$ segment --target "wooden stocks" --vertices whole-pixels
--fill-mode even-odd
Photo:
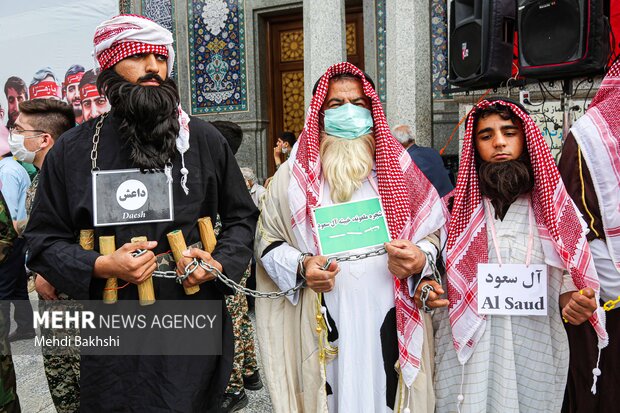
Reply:
[[[167,236],[170,246],[172,252],[174,257],[175,262],[179,262],[183,257],[183,253],[187,248],[185,240],[181,230],[176,230],[167,234]],[[191,295],[196,293],[201,289],[198,285],[190,287],[184,287],[185,293],[187,295]]]
[[[210,216],[198,219],[198,223],[201,240],[203,247],[206,252],[212,253],[215,248],[216,244],[216,239]]]
[[[117,293],[118,283],[116,277],[112,277],[107,279],[105,287],[103,293],[103,302],[106,304],[113,304],[117,302]],[[116,249],[115,244],[115,236],[99,236],[99,252],[103,255],[109,255],[115,252]]]
[[[153,304],[156,301],[155,298],[152,275],[140,284],[137,285],[139,297],[139,301],[140,305],[144,306]],[[130,242],[134,243],[146,241],[148,240],[146,236],[132,237]]]

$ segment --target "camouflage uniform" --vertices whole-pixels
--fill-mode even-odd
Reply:
[[[254,341],[254,329],[248,314],[248,306],[245,294],[241,293],[237,293],[233,295],[226,296],[226,304],[233,321],[234,347],[234,353],[233,368],[226,393],[237,393],[243,389],[243,377],[251,376],[258,368],[256,357]],[[244,273],[240,282],[241,285],[245,286],[250,273],[249,267]]]
[[[43,346],[42,350],[43,356],[44,368],[52,400],[58,413],[70,413],[79,412],[80,402],[80,389],[79,385],[80,373],[80,355],[79,350],[76,346],[67,347]],[[57,291],[58,301],[48,301],[39,296],[39,311],[71,311],[80,309],[77,303],[70,303],[73,301],[67,294]],[[59,339],[68,336],[74,336],[79,335],[79,329],[48,329],[41,327],[41,336],[48,338],[55,337]],[[32,203],[36,192],[39,180],[38,174],[33,180],[26,197],[26,209],[29,216],[32,207]]]
[[[234,353],[233,368],[226,393],[237,393],[244,388],[243,379],[244,376],[248,377],[258,370],[254,341],[254,329],[248,314],[248,306],[245,294],[237,292],[235,294],[226,296],[226,305],[233,321],[234,347]],[[249,266],[244,273],[239,284],[245,286],[250,274]],[[215,223],[214,231],[217,236],[221,228],[219,216]]]
[[[52,400],[58,413],[72,413],[79,412],[80,404],[80,389],[79,385],[80,375],[80,355],[79,348],[75,346],[64,347],[50,346],[42,346],[44,368]],[[73,311],[78,310],[82,308],[64,293],[57,292],[58,300],[43,300],[40,296],[39,311]],[[69,336],[74,337],[79,334],[79,329],[47,329],[41,326],[41,336],[48,338],[54,337],[60,339]]]
[[[14,368],[10,351],[10,345],[8,341],[9,324],[5,321],[4,310],[0,312],[0,413],[17,413],[21,412],[19,401],[16,391],[16,380]],[[5,305],[9,303],[2,303],[1,305]]]
[[[9,325],[8,321],[5,317],[10,310],[8,302],[0,303],[0,413],[18,413],[21,411],[18,397],[16,391],[16,380],[14,368],[10,351],[10,345],[8,341]],[[13,241],[17,235],[13,226],[9,211],[1,192],[0,194],[0,263],[4,261],[9,255],[12,249]]]

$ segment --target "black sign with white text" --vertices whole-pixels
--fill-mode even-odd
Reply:
[[[143,173],[136,169],[100,171],[93,172],[93,202],[94,226],[98,227],[122,224],[132,224],[169,221],[173,220],[172,186],[163,172]]]

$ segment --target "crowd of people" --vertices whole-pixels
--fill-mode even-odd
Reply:
[[[615,103],[620,96],[620,61],[611,67],[585,115],[570,129],[558,169],[540,131],[524,106],[505,98],[484,98],[468,113],[456,185],[436,151],[418,146],[409,125],[389,126],[372,79],[351,63],[335,63],[316,82],[302,135],[281,134],[274,149],[275,175],[262,187],[253,169],[237,165],[235,155],[244,137],[241,127],[228,121],[207,122],[184,113],[172,72],[174,58],[173,35],[167,30],[142,16],[119,15],[97,26],[93,49],[99,68],[87,71],[77,64],[68,69],[62,88],[48,69],[38,70],[29,89],[21,79],[10,77],[5,86],[8,106],[8,141],[0,165],[0,301],[0,411],[20,412],[9,342],[34,336],[31,307],[14,314],[17,327],[11,336],[8,300],[28,300],[25,267],[36,274],[36,289],[41,301],[102,300],[110,278],[126,284],[117,290],[118,300],[139,300],[139,285],[151,278],[158,300],[204,300],[222,304],[221,355],[83,355],[75,348],[61,354],[44,352],[45,373],[57,412],[236,412],[249,404],[245,391],[267,387],[274,412],[612,412],[620,403],[613,371],[618,366],[620,317],[614,303],[620,302],[620,114]],[[171,185],[172,220],[94,226],[93,171],[121,174],[133,168]],[[114,235],[118,249],[107,255],[80,246],[79,231],[94,228],[95,237]],[[200,243],[198,220],[211,217],[218,238],[214,249]],[[190,247],[174,259],[166,233],[180,229]],[[255,301],[256,327],[249,319],[245,286],[273,295]],[[373,220],[367,232],[382,232],[357,245],[359,233],[347,224]],[[330,237],[347,239],[334,248],[322,230],[341,226]],[[175,271],[182,281],[152,275],[155,271]],[[259,374],[254,336],[258,339],[263,368]],[[36,167],[33,180],[18,161]],[[377,200],[378,209],[364,209],[370,200]],[[222,283],[221,273],[237,284]],[[139,234],[149,241],[131,242]]]

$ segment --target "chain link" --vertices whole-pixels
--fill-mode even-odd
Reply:
[[[177,283],[182,284],[185,279],[199,267],[210,273],[215,274],[216,278],[236,292],[241,293],[256,298],[263,298],[274,299],[295,294],[298,291],[306,286],[305,280],[301,280],[298,284],[288,290],[275,292],[263,292],[250,289],[239,284],[229,278],[213,266],[201,260],[194,259],[185,267],[183,276],[177,275],[176,271],[154,271],[152,276],[158,278],[175,279]],[[383,255],[387,253],[384,247],[379,248],[379,249],[364,253],[354,254],[343,256],[335,256],[329,257],[323,269],[327,269],[332,262],[346,262],[357,261],[372,257]],[[441,278],[431,255],[425,253],[435,279],[441,286]],[[143,252],[139,249],[136,253]]]
[[[255,298],[263,298],[274,299],[295,294],[295,293],[306,286],[305,280],[300,281],[298,284],[288,290],[275,292],[262,292],[250,289],[239,284],[229,278],[216,268],[201,260],[194,260],[187,265],[184,270],[184,274],[180,276],[174,271],[154,271],[152,276],[158,278],[175,279],[177,283],[182,284],[184,280],[200,266],[207,272],[215,274],[216,278],[235,291]],[[386,254],[385,248],[381,248],[367,253],[354,254],[347,256],[329,257],[325,269],[333,262],[358,261],[366,258],[378,256]]]
[[[362,260],[363,259],[383,255],[387,253],[386,249],[382,246],[381,248],[365,253],[346,255],[348,256],[338,256],[328,257],[326,264],[321,269],[325,270],[334,262],[345,262]]]
[[[435,291],[431,284],[426,284],[421,288],[420,300],[422,304],[422,310],[426,313],[431,313],[432,309],[427,305],[427,301],[429,297],[431,291]]]
[[[104,121],[108,114],[107,112],[101,116],[96,125],[95,129],[95,133],[94,133],[92,142],[93,144],[91,152],[92,171],[98,171],[97,162],[99,137],[100,137],[100,131],[103,125]]]

